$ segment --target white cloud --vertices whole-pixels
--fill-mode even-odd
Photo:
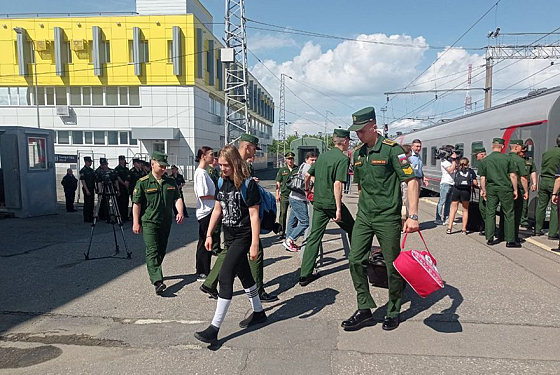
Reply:
[[[297,42],[293,39],[281,34],[278,35],[263,34],[259,32],[248,37],[248,45],[250,50],[255,52],[259,51],[276,49],[292,47],[296,47],[298,46]]]

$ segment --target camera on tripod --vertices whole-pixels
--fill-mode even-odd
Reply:
[[[462,150],[458,149],[456,150],[453,146],[449,145],[445,145],[447,146],[443,146],[437,150],[437,157],[442,160],[446,160],[451,161],[454,159],[458,159],[462,157]],[[456,154],[456,158],[451,157],[452,156],[454,152]]]

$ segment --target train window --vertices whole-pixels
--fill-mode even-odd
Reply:
[[[422,160],[424,164],[427,160],[427,148],[423,148],[422,151]]]
[[[479,148],[483,148],[484,146],[482,141],[476,141],[471,143],[471,159],[470,163],[472,168],[477,168],[479,167],[479,163],[476,159],[476,157],[475,150]]]
[[[434,166],[436,165],[437,157],[437,147],[431,147],[431,165]]]

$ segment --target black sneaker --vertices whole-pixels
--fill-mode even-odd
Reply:
[[[197,277],[197,281],[201,282],[200,281],[204,282],[206,280],[207,276],[206,274],[200,273],[202,274],[198,274]]]
[[[266,303],[278,301],[280,299],[275,295],[269,294],[265,292],[264,292],[259,295],[261,302]]]
[[[209,295],[209,297],[217,300],[218,298],[218,291],[210,288],[202,284],[199,288],[201,291]]]
[[[300,277],[299,281],[299,285],[303,287],[306,286],[312,282],[316,280],[320,277],[320,274],[316,273],[315,274],[311,274],[305,277]]]
[[[559,235],[558,234],[556,235],[550,236],[549,234],[548,238],[550,240],[557,240],[559,239]]]
[[[217,342],[217,337],[219,329],[210,324],[205,330],[199,332],[195,332],[194,337],[199,340],[205,343],[214,344]]]
[[[166,289],[166,285],[161,281],[158,281],[154,283],[155,291],[157,295],[161,295],[165,290]]]
[[[240,322],[239,325],[241,328],[245,328],[258,324],[265,322],[267,319],[267,317],[263,309],[263,311],[258,312],[254,312],[248,317]]]

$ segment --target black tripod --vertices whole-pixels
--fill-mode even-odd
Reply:
[[[118,224],[121,232],[124,246],[127,254],[126,258],[130,259],[132,254],[128,249],[124,233],[122,220],[118,206],[116,195],[112,181],[103,181],[102,186],[102,191],[98,196],[98,201],[95,207],[94,212],[93,222],[91,225],[91,233],[87,253],[84,254],[86,260],[93,259],[89,257],[94,232],[98,218],[100,208],[103,200],[107,206],[107,214],[109,215],[109,219],[113,229],[115,248],[115,253],[112,257],[120,253],[116,233],[115,224]]]

